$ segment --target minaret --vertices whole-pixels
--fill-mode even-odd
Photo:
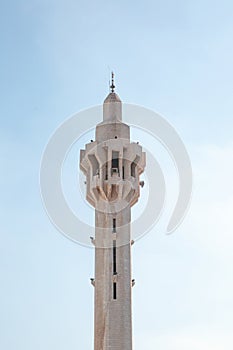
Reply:
[[[88,201],[95,209],[95,237],[90,237],[95,247],[95,278],[91,279],[95,291],[94,316],[94,350],[132,350],[132,317],[131,298],[133,283],[131,271],[131,249],[132,243],[130,226],[131,218],[131,207],[137,202],[140,195],[140,183],[139,178],[145,167],[145,154],[138,143],[130,142],[130,127],[122,122],[122,104],[119,97],[115,92],[114,75],[112,72],[112,83],[110,87],[111,91],[105,100],[103,106],[103,121],[96,126],[95,140],[85,145],[85,150],[80,151],[80,167],[86,177],[86,197]]]

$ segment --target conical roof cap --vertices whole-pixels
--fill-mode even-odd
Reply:
[[[114,92],[110,92],[108,96],[105,98],[104,103],[108,103],[121,102],[120,97]]]

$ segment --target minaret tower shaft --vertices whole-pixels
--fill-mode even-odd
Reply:
[[[112,83],[110,87],[111,91],[105,100],[103,106],[103,121],[96,126],[95,140],[85,145],[85,150],[80,151],[80,167],[86,177],[86,197],[88,201],[95,209],[95,237],[91,239],[95,247],[95,278],[90,280],[95,288],[94,333],[94,350],[132,350],[132,315],[131,294],[134,283],[131,273],[131,247],[132,243],[130,226],[131,218],[131,207],[137,202],[140,195],[140,185],[139,178],[145,167],[145,154],[138,143],[130,142],[130,127],[122,122],[122,104],[120,98],[115,92],[114,77],[112,72]]]

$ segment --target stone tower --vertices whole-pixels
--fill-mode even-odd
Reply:
[[[140,195],[140,187],[144,183],[139,181],[140,174],[144,171],[145,163],[145,154],[138,143],[130,142],[130,127],[122,122],[122,104],[120,98],[115,92],[114,77],[112,72],[112,80],[111,91],[104,101],[103,108],[103,121],[96,126],[95,140],[85,145],[85,150],[80,151],[80,167],[86,177],[86,199],[95,209],[95,237],[90,237],[95,247],[95,278],[90,279],[95,289],[94,316],[94,350],[132,350],[132,319],[131,296],[134,283],[131,273],[131,249],[132,243],[130,226],[131,218],[131,207],[137,202]]]

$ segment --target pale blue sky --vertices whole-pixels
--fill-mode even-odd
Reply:
[[[233,193],[232,189],[233,161],[233,101],[232,94],[233,68],[233,3],[229,1],[97,1],[25,0],[21,1],[1,2],[0,23],[1,53],[0,57],[1,133],[1,187],[0,226],[1,233],[0,256],[1,283],[0,294],[0,348],[6,350],[93,349],[93,289],[88,281],[93,275],[93,251],[76,245],[59,234],[49,221],[42,207],[39,188],[39,167],[43,150],[54,129],[68,116],[82,109],[101,103],[108,92],[109,69],[115,69],[117,90],[124,102],[142,105],[160,112],[174,125],[184,141],[190,154],[194,170],[194,195],[188,216],[174,235],[165,237],[162,224],[134,246],[134,275],[137,283],[134,289],[134,350],[209,350],[232,349],[233,304],[232,253],[233,245],[232,224]]]

